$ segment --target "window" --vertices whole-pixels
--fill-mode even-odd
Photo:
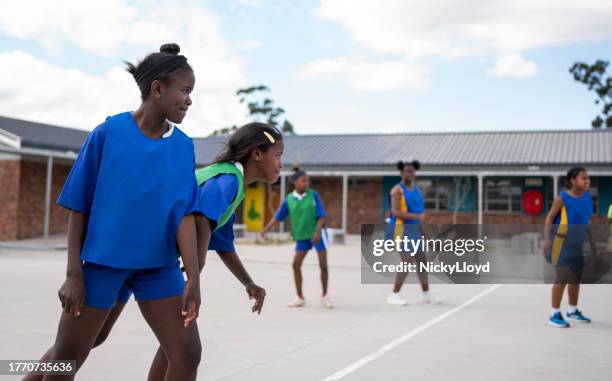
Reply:
[[[485,211],[508,213],[521,211],[521,201],[522,195],[521,178],[501,178],[497,179],[485,179]]]
[[[450,183],[450,179],[444,178],[426,179],[428,178],[420,178],[416,180],[416,184],[423,196],[426,209],[435,211],[448,210],[448,204]]]
[[[348,186],[351,187],[363,186],[367,184],[367,180],[362,178],[352,177],[348,179]]]

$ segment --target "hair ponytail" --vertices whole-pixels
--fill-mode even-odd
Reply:
[[[418,160],[414,160],[410,162],[397,161],[396,168],[401,172],[405,166],[409,165],[412,166],[415,171],[420,169],[420,163]]]
[[[213,163],[226,162],[239,162],[244,165],[248,160],[251,153],[254,149],[258,149],[263,152],[267,152],[268,149],[277,142],[283,139],[282,133],[275,127],[269,124],[257,122],[251,122],[239,128],[231,134],[225,143],[225,147],[215,159]]]

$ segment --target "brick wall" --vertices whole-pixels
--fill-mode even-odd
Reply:
[[[41,162],[37,162],[21,161],[20,192],[18,217],[18,238],[20,239],[41,236],[43,232],[44,202],[46,171],[46,165]]]
[[[0,162],[0,241],[16,240],[18,236],[17,222],[18,218],[19,190],[20,164],[20,160],[2,159]]]
[[[351,234],[359,234],[361,224],[376,224],[381,222],[382,178],[359,178],[359,183],[349,185],[348,194],[347,231]],[[334,228],[341,228],[342,224],[342,178],[328,177],[312,177],[314,183],[312,186],[319,194],[325,206],[327,213],[327,226]]]
[[[45,184],[46,178],[46,162],[39,161],[0,160],[0,240],[13,240],[39,236],[43,234]],[[382,222],[381,214],[383,185],[381,178],[359,178],[358,182],[350,184],[348,191],[348,233],[359,234],[361,224],[377,224]],[[319,192],[328,214],[327,226],[340,229],[342,221],[342,179],[338,177],[312,177],[312,188]],[[55,201],[59,195],[70,170],[70,166],[55,164],[53,170],[50,223],[50,233],[64,233],[67,229],[68,211],[56,205]],[[532,218],[528,215],[497,213],[484,213],[484,222],[488,224],[532,224]],[[271,220],[279,203],[280,196],[280,185],[266,185],[266,197],[265,222]],[[429,212],[432,223],[452,223],[452,212]],[[459,212],[457,216],[457,223],[472,224],[477,223],[477,212]],[[591,223],[606,223],[606,216],[595,216]],[[540,224],[544,222],[544,216],[538,216],[535,222]],[[288,184],[287,191],[292,189]]]
[[[334,177],[311,177],[314,183],[310,186],[319,193],[327,213],[326,224],[328,227],[337,228],[341,228],[342,220],[342,179]]]
[[[348,191],[348,212],[347,216],[348,232],[352,234],[360,234],[360,224],[382,224],[381,210],[382,206],[382,193],[383,189],[382,178],[358,178],[363,184],[350,184]],[[342,220],[342,179],[333,177],[314,177],[310,178],[315,182],[311,187],[318,191],[324,203],[328,214],[327,223],[328,227],[340,228]],[[531,216],[518,213],[484,213],[484,224],[530,224],[534,222]],[[435,212],[429,211],[431,223],[450,224],[453,220],[453,213],[446,211]],[[479,221],[477,212],[457,212],[456,223],[463,224],[475,224]],[[591,223],[605,223],[605,217],[594,216]],[[535,218],[536,224],[544,224],[545,214]]]
[[[361,231],[361,224],[379,224],[383,222],[381,213],[382,203],[382,193],[383,187],[381,178],[363,178],[359,177],[357,184],[349,185],[348,192],[348,199],[347,228],[348,233],[353,234],[359,234]]]
[[[50,234],[64,233],[67,232],[69,211],[63,207],[56,204],[56,201],[59,196],[72,166],[64,165],[54,165],[53,168],[50,215],[50,224],[49,228]]]
[[[434,224],[449,224],[453,223],[453,212],[442,211],[438,212],[428,212],[430,218],[429,223]],[[476,224],[478,218],[477,213],[469,212],[457,212],[456,219],[456,224]]]
[[[43,232],[45,200],[46,182],[46,170],[47,166],[46,162],[21,161],[21,175],[19,181],[19,198],[17,228],[17,238],[20,239],[42,236]],[[63,165],[54,165],[53,168],[51,202],[50,211],[50,222],[49,229],[50,233],[64,233],[67,229],[68,211],[54,203],[59,195],[69,172],[70,167]]]

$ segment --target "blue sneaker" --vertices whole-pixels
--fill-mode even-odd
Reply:
[[[550,316],[548,323],[550,325],[559,328],[566,328],[570,326],[570,324],[565,321],[561,313],[562,312],[556,312],[556,313]]]
[[[590,323],[592,319],[586,318],[578,308],[574,312],[570,313],[569,312],[566,314],[567,318],[573,321],[583,323]]]

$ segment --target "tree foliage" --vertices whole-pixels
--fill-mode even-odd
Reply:
[[[269,87],[262,85],[258,85],[236,90],[236,96],[239,98],[239,102],[247,106],[249,117],[254,121],[269,123],[280,129],[285,134],[295,134],[293,125],[284,117],[285,111],[283,108],[276,106],[273,100],[265,95],[270,91]],[[228,134],[235,130],[238,126],[233,126],[224,128],[214,131],[212,135],[223,135]]]
[[[569,70],[575,80],[588,86],[588,91],[594,91],[597,96],[595,104],[603,106],[600,114],[598,114],[592,122],[593,128],[601,128],[604,124],[608,128],[612,128],[612,77],[606,75],[606,71],[610,61],[598,60],[591,65],[581,62],[576,62]]]

